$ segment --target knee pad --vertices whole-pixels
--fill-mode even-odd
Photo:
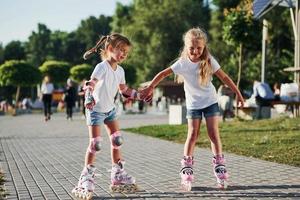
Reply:
[[[120,131],[117,131],[113,133],[113,135],[112,133],[110,137],[112,148],[117,149],[121,148],[122,143],[123,145],[124,140],[122,136]]]
[[[101,143],[102,139],[99,135],[99,137],[91,138],[90,141],[89,145],[88,150],[90,153],[95,154],[96,152],[101,150]]]

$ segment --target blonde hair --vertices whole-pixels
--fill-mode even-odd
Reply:
[[[202,29],[198,28],[192,28],[185,33],[183,37],[184,45],[184,47],[180,54],[180,58],[183,58],[188,59],[188,50],[189,52],[187,45],[190,41],[194,39],[199,40],[203,40],[205,44],[204,50],[203,51],[200,57],[199,70],[199,84],[202,85],[207,85],[213,72],[211,65],[210,58],[210,53],[206,44],[207,44],[207,35]],[[182,77],[178,77],[177,75],[176,81],[178,82],[182,82]]]
[[[111,34],[106,36],[102,36],[93,48],[90,49],[84,53],[83,57],[85,60],[89,59],[92,55],[96,54],[100,55],[102,60],[107,58],[108,57],[107,52],[108,47],[110,44],[113,48],[117,48],[121,45],[124,45],[131,46],[131,43],[128,38],[118,33],[113,33]]]

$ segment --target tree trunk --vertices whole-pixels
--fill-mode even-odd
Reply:
[[[16,100],[15,98],[16,102],[16,107],[17,107],[20,94],[20,85],[18,85],[17,87],[16,96]]]
[[[242,62],[242,51],[243,45],[244,44],[240,43],[239,50],[239,63],[238,70],[238,74],[237,85],[236,83],[238,90],[239,88],[241,78]],[[237,117],[238,115],[238,105],[237,103],[235,111]],[[236,102],[238,103],[237,99],[237,95],[236,98]]]

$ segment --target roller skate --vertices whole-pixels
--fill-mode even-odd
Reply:
[[[213,170],[217,180],[218,187],[221,189],[226,189],[228,185],[227,182],[227,180],[229,176],[226,169],[225,164],[225,160],[223,155],[217,155],[213,157]]]
[[[81,199],[88,200],[92,198],[93,192],[95,187],[94,184],[95,170],[97,169],[92,165],[88,165],[88,166],[84,168],[79,179],[78,184],[72,191],[72,194],[76,197]]]
[[[194,165],[193,157],[191,156],[184,156],[184,157],[181,161],[181,166],[182,168],[180,172],[181,180],[181,186],[183,190],[187,191],[191,191],[192,187],[192,182],[194,178],[193,173],[193,163]]]
[[[126,171],[124,170],[124,166],[125,162],[123,161],[119,161],[118,163],[113,165],[111,172],[111,181],[110,190],[111,192],[130,193],[137,191],[137,186],[135,182],[135,178],[128,175]]]

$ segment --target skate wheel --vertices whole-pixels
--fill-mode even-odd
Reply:
[[[190,181],[186,181],[182,183],[182,187],[184,191],[189,191],[187,192],[191,191],[192,187],[192,183]]]
[[[114,193],[118,191],[118,190],[117,186],[113,185],[110,185],[110,189],[109,187],[110,191],[110,192]]]
[[[228,186],[227,182],[224,180],[217,180],[219,189],[226,189]]]
[[[92,192],[88,192],[85,197],[86,200],[90,200],[91,199],[93,195]]]

